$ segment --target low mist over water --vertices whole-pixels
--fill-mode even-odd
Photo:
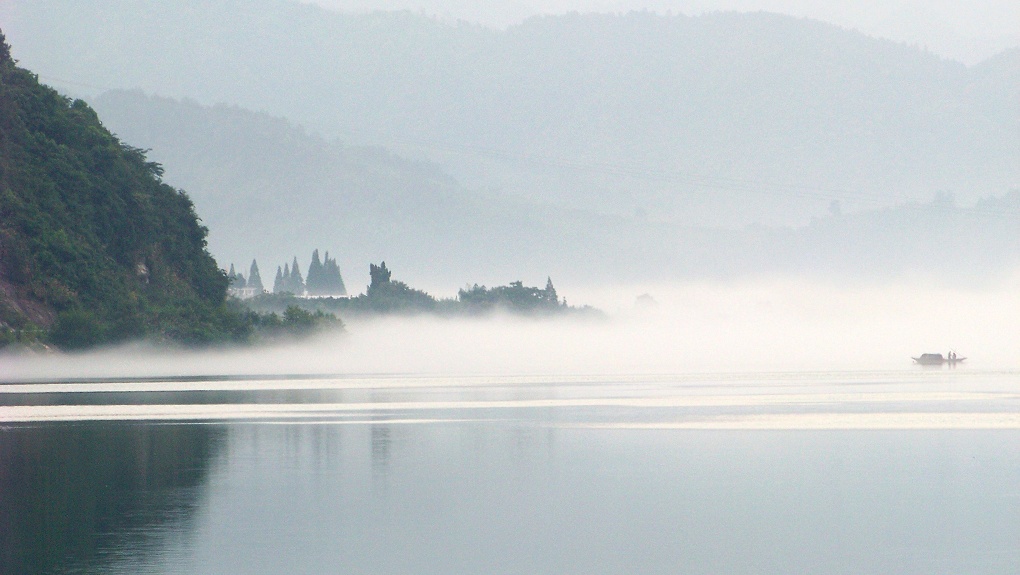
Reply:
[[[1016,1],[895,0],[849,6],[794,0],[378,0],[0,0],[0,575],[689,575],[1016,575],[1020,568],[1020,52]]]
[[[540,319],[501,315],[471,319],[427,316],[394,316],[348,321],[345,333],[328,333],[309,340],[253,349],[173,350],[140,344],[103,350],[86,355],[4,356],[4,379],[229,374],[413,373],[448,374],[617,374],[722,371],[868,369],[910,367],[912,358],[927,352],[946,354],[951,349],[967,359],[964,368],[1015,368],[1020,362],[1015,318],[1020,316],[1020,282],[1016,276],[993,284],[961,287],[931,286],[922,281],[882,284],[845,285],[789,279],[765,281],[647,285],[618,288],[560,290],[572,294],[571,302],[593,303],[606,312],[605,317]]]
[[[919,282],[880,285],[839,285],[793,280],[647,285],[576,292],[573,301],[599,304],[605,317],[564,318],[394,316],[347,322],[346,332],[262,348],[185,351],[140,344],[80,354],[4,356],[0,400],[0,572],[57,574],[386,573],[390,574],[691,573],[819,574],[952,572],[1005,575],[1017,570],[1020,405],[1017,392],[1017,278],[991,285],[942,288]],[[954,369],[912,366],[910,356],[953,348],[968,360]]]

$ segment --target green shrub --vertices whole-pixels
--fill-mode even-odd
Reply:
[[[95,313],[82,309],[75,309],[62,312],[58,315],[49,335],[49,341],[61,348],[72,350],[80,350],[94,346],[106,340],[106,328]]]

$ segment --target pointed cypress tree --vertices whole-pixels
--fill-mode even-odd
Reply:
[[[283,268],[282,287],[282,292],[292,292],[291,285],[291,275],[289,267],[289,264],[285,263]]]
[[[308,269],[306,283],[306,287],[309,295],[325,295],[323,280],[323,265],[319,257],[319,251],[315,249],[312,255],[312,259]]]
[[[282,269],[279,265],[274,282],[273,292],[278,294],[285,291],[284,281],[284,277]]]
[[[253,259],[250,269],[249,276],[247,282],[247,287],[254,288],[257,294],[263,292],[264,290],[256,260]]]
[[[296,295],[304,295],[305,289],[304,281],[298,267],[298,262],[295,256],[291,265],[290,287],[291,287],[290,291]]]
[[[229,288],[236,289],[244,288],[246,286],[246,282],[244,276],[240,274],[236,273],[235,268],[233,264],[231,264],[230,269],[227,275],[229,284],[228,283]]]
[[[543,295],[545,300],[551,304],[556,306],[559,302],[558,295],[556,291],[551,280],[551,277],[547,277],[547,283]]]
[[[324,295],[331,295],[338,296],[347,295],[347,293],[336,259],[330,259],[327,251],[325,257],[325,262],[323,265],[322,279],[324,288]]]

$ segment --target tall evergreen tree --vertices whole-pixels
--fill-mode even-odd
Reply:
[[[547,283],[543,295],[546,301],[550,303],[555,305],[559,303],[558,295],[555,289],[551,280],[551,277],[547,277]]]
[[[320,259],[318,250],[314,249],[312,259],[307,272],[306,287],[309,295],[326,295],[326,291],[323,282],[323,265]]]
[[[290,270],[290,291],[296,295],[304,295],[305,289],[305,284],[303,278],[299,269],[298,262],[295,256],[292,262]]]
[[[285,263],[283,268],[282,283],[282,288],[281,292],[286,292],[293,293],[291,281],[291,275],[289,263]]]
[[[336,259],[330,259],[328,252],[326,252],[323,266],[322,279],[326,295],[347,295],[347,291],[344,284]]]
[[[260,275],[256,260],[253,259],[250,269],[249,276],[247,280],[247,287],[254,288],[257,294],[264,291],[264,287]]]
[[[284,292],[285,288],[284,277],[282,268],[278,265],[276,276],[274,281],[273,292],[278,294]]]
[[[227,275],[229,283],[230,288],[238,289],[246,287],[246,281],[243,275],[236,273],[235,268],[233,264],[231,264],[230,269]]]

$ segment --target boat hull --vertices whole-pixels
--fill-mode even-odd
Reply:
[[[945,357],[940,354],[924,354],[919,357],[913,357],[914,362],[921,365],[931,366],[944,365],[953,365],[961,363],[967,359],[966,357],[957,357],[949,358]]]

